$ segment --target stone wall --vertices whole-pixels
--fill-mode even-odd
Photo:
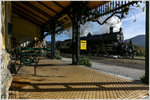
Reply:
[[[12,80],[12,76],[9,70],[7,69],[9,68],[11,64],[10,63],[10,53],[9,55],[5,49],[1,49],[1,99],[8,99],[9,95],[8,92],[10,85],[11,87]]]

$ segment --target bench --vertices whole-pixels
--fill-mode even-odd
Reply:
[[[34,75],[36,75],[36,68],[38,64],[39,60],[39,56],[44,55],[50,55],[50,52],[48,52],[52,49],[48,48],[18,48],[19,57],[20,63],[18,68],[15,74],[16,75],[21,67],[22,67],[22,64],[28,65],[29,64],[34,64]]]

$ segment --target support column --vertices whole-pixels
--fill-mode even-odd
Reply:
[[[73,2],[73,11],[72,26],[72,32],[73,30],[72,35],[72,51],[73,49],[72,54],[72,64],[74,64],[79,65],[80,55],[80,25],[79,20],[80,22],[79,8],[79,3],[81,2]]]
[[[54,23],[52,27],[51,40],[51,58],[54,59],[55,59],[55,25]]]
[[[145,46],[145,81],[146,79],[148,83],[149,79],[149,1],[146,1],[146,35],[145,39],[146,37]]]
[[[75,47],[75,31],[74,18],[72,20],[72,64],[74,65],[76,62]],[[73,16],[74,16],[74,15],[73,14]]]

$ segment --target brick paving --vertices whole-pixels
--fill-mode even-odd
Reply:
[[[33,76],[34,72],[33,66],[25,66],[21,68],[16,76],[13,76],[13,82],[9,91],[10,95],[10,99],[142,99],[146,96],[148,96],[149,86],[144,84],[139,83],[126,79],[114,76],[101,72],[85,67],[81,66],[70,65],[70,64],[62,62],[58,60],[56,60],[46,59],[42,58],[39,63],[39,65],[37,68],[37,76]]]

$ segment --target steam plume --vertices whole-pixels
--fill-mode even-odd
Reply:
[[[80,35],[83,36],[87,36],[87,35],[89,32],[94,35],[96,34],[100,34],[109,33],[109,28],[111,27],[115,28],[112,30],[115,32],[119,31],[119,27],[120,28],[122,23],[121,22],[121,21],[118,17],[114,16],[108,20],[107,23],[106,23],[102,25],[101,25],[96,22],[91,22],[93,21],[86,22],[83,26],[81,23],[80,28]],[[70,38],[72,38],[72,28],[69,29],[62,32],[65,34]],[[102,22],[108,17],[106,16],[102,17],[98,19],[101,23]]]
[[[91,22],[93,21],[88,22],[83,25],[81,25],[81,29],[80,29],[83,36],[86,36],[89,32],[93,34],[102,34],[107,32],[108,34],[109,32],[109,28],[112,27],[114,28],[114,32],[119,31],[119,29],[121,26],[121,21],[118,17],[114,16],[108,20],[107,23],[106,23],[102,25],[100,25],[96,22]],[[102,17],[98,19],[101,23],[102,22],[108,17],[106,16],[104,17]]]

